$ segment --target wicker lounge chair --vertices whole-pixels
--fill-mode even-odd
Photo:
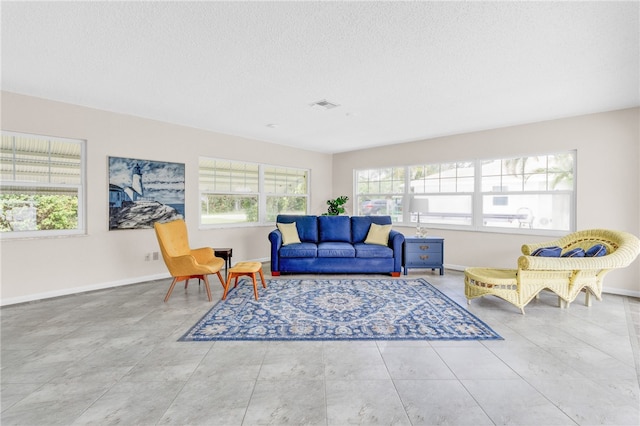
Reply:
[[[568,307],[581,291],[585,291],[585,305],[591,306],[590,294],[601,300],[604,276],[613,269],[626,267],[636,259],[640,250],[640,242],[637,237],[629,233],[602,229],[594,229],[576,232],[554,241],[523,245],[522,250],[523,255],[518,258],[518,269],[469,268],[465,269],[465,295],[469,304],[473,298],[491,295],[499,297],[515,305],[524,313],[524,307],[543,290],[550,290],[558,296],[560,307]],[[576,248],[587,250],[597,244],[602,244],[606,249],[606,255],[599,257],[540,257],[531,255],[537,249],[555,246],[560,247],[563,253]]]

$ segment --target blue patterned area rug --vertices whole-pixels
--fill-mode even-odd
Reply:
[[[259,288],[259,301],[254,300],[252,281],[243,279],[235,289],[230,290],[226,300],[220,301],[179,340],[184,341],[241,340],[489,340],[502,338],[487,325],[423,279],[395,279],[267,279],[267,289]]]

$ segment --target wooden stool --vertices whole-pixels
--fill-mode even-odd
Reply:
[[[229,269],[228,276],[223,295],[222,300],[225,300],[227,295],[230,284],[232,278],[235,278],[234,288],[236,287],[240,276],[251,276],[253,283],[255,300],[258,300],[258,294],[256,278],[256,273],[259,273],[262,283],[263,288],[266,288],[266,283],[263,274],[261,262],[240,262]]]

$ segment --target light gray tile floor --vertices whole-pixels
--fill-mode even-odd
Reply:
[[[1,308],[1,425],[11,425],[349,425],[490,425],[495,424],[548,425],[640,425],[639,355],[640,305],[638,299],[606,294],[589,309],[578,300],[568,309],[558,309],[556,297],[546,293],[528,305],[524,316],[513,306],[493,296],[477,299],[467,308],[505,338],[501,341],[445,342],[407,341],[295,342],[180,342],[176,341],[212,307],[203,289],[193,282],[187,291],[177,287],[168,303],[162,302],[170,280],[162,280]],[[423,277],[461,305],[466,306],[462,273],[448,270],[443,277],[429,271],[411,270],[410,277]],[[214,300],[220,300],[222,287],[212,278]]]

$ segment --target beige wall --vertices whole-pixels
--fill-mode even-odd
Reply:
[[[311,169],[311,212],[324,212],[324,203],[331,195],[332,156],[145,119],[2,92],[2,130],[81,139],[87,140],[87,205],[88,235],[75,237],[1,241],[0,303],[7,304],[98,288],[131,283],[168,276],[162,260],[146,262],[143,254],[159,250],[153,230],[108,231],[108,184],[107,157],[114,156],[186,163],[186,217],[192,246],[233,247],[233,260],[265,259],[269,256],[268,227],[198,230],[198,156],[206,156]]]
[[[577,149],[577,229],[610,228],[640,234],[640,108],[630,109],[444,137],[350,152],[334,155],[333,169],[334,194],[349,194],[352,201],[355,197],[353,190],[353,169],[418,164],[426,162],[441,162],[554,152],[573,149]],[[445,266],[460,268],[470,266],[515,267],[520,247],[524,243],[551,240],[547,237],[432,229],[431,233],[445,237]],[[605,291],[622,294],[640,296],[640,261],[636,260],[629,268],[611,272],[605,280]],[[401,228],[409,236],[415,231],[410,228]]]
[[[267,236],[270,227],[199,230],[197,206],[198,156],[208,156],[307,168],[311,169],[311,213],[319,214],[326,210],[325,200],[346,193],[353,199],[352,169],[358,168],[495,157],[571,149],[578,149],[578,228],[608,227],[640,234],[640,135],[640,108],[453,136],[339,154],[332,156],[155,121],[2,92],[2,130],[87,139],[87,199],[88,235],[77,237],[0,241],[0,304],[8,304],[82,291],[131,283],[168,276],[162,261],[144,262],[144,254],[158,249],[153,230],[108,231],[108,197],[107,156],[117,156],[186,163],[186,216],[192,246],[228,246],[234,248],[234,260],[267,259],[269,255]],[[474,232],[434,231],[446,238],[445,264],[457,268],[476,265],[514,267],[521,243],[544,240],[542,237]],[[630,268],[612,272],[605,281],[606,291],[640,296],[640,264],[637,260]],[[409,236],[414,229],[402,228]],[[353,213],[351,199],[347,208]]]

